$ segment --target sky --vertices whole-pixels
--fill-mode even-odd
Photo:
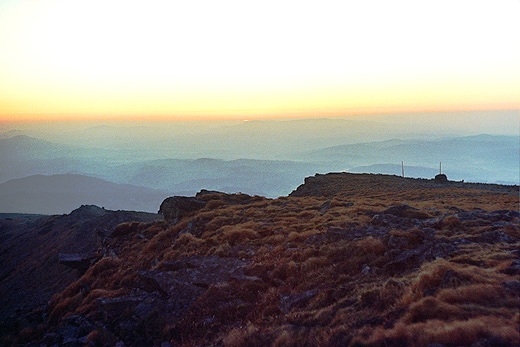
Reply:
[[[127,117],[139,119],[208,118],[214,119],[232,117],[247,119],[281,117],[331,116],[422,111],[508,109],[520,109],[520,0],[394,1],[198,1],[0,0],[0,121],[71,119],[117,119]]]

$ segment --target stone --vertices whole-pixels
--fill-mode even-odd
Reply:
[[[514,280],[510,281],[507,281],[502,283],[502,287],[508,291],[514,294],[516,294],[520,293],[520,281],[518,280]]]
[[[446,175],[444,174],[437,174],[434,178],[435,182],[444,183],[448,182],[448,179]]]
[[[174,263],[168,263],[164,265],[169,269],[176,269],[172,272],[172,276],[177,280],[197,285],[205,288],[211,284],[228,281],[231,278],[240,278],[244,277],[244,268],[247,264],[247,262],[234,258],[226,258],[213,255],[211,256],[193,256],[178,260]],[[163,269],[160,264],[159,268]]]
[[[280,300],[280,308],[282,312],[286,313],[286,314],[290,312],[292,308],[297,307],[303,305],[310,299],[317,295],[318,291],[319,290],[314,289],[308,290],[304,292],[290,295],[282,296]]]
[[[160,205],[159,214],[163,215],[165,220],[170,221],[176,223],[186,216],[190,215],[195,212],[205,207],[207,202],[198,198],[194,197],[179,196],[167,197]]]
[[[127,295],[129,296],[113,297],[103,297],[96,300],[99,308],[104,314],[107,319],[119,319],[123,317],[128,317],[132,315],[136,306],[143,301],[142,297]]]
[[[510,275],[520,275],[520,259],[515,259],[505,270],[504,268],[503,272]]]
[[[328,200],[327,201],[323,203],[320,207],[320,215],[322,215],[326,213],[329,209],[331,206],[331,202],[332,201]]]
[[[59,263],[63,264],[72,268],[77,269],[80,273],[84,273],[90,266],[100,259],[100,256],[94,252],[89,253],[59,253],[58,257]]]
[[[415,208],[404,204],[400,205],[393,206],[383,211],[383,214],[389,214],[403,218],[406,218],[425,219],[433,217],[427,213],[426,213]]]

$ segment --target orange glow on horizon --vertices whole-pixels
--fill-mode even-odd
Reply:
[[[268,120],[277,119],[282,120],[311,118],[338,118],[366,116],[366,117],[383,115],[416,114],[441,113],[482,111],[517,111],[520,118],[520,108],[515,105],[501,105],[489,105],[492,107],[483,107],[479,108],[471,107],[427,108],[423,107],[417,108],[389,108],[385,109],[377,108],[368,109],[331,110],[322,109],[318,110],[303,110],[299,112],[275,113],[262,113],[254,114],[250,113],[222,114],[215,113],[207,114],[200,113],[195,115],[152,114],[110,114],[112,115],[101,114],[19,114],[15,116],[6,116],[0,117],[0,125],[12,123],[36,123],[40,122],[44,123],[63,122],[98,122],[109,123],[113,121],[117,122],[121,121],[128,122],[182,122],[205,121],[226,121],[249,120]]]
[[[33,3],[6,1],[0,5],[0,121],[145,119],[156,120],[326,117],[404,112],[505,109],[520,109],[520,46],[516,45],[516,15],[520,10],[520,2],[512,0],[492,4],[487,1],[439,1],[434,4],[403,0],[390,3],[378,0],[368,3],[332,1],[317,7],[309,3],[267,1],[259,5],[230,0],[196,3],[125,1],[94,1],[78,3],[61,0]]]

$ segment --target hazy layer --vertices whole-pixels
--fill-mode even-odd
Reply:
[[[87,147],[117,149],[133,151],[147,159],[168,158],[183,158],[194,159],[204,157],[227,159],[247,158],[262,159],[294,159],[296,153],[332,146],[392,139],[424,139],[483,134],[506,135],[518,135],[520,131],[519,110],[509,111],[487,111],[397,114],[388,115],[354,116],[339,118],[316,118],[279,120],[177,121],[123,121],[17,122],[8,122],[0,123],[0,130],[3,137],[21,134],[69,145]]]
[[[96,204],[116,209],[141,209],[154,212],[165,197],[173,195],[192,195],[203,189],[244,193],[273,197],[287,195],[307,177],[319,173],[343,171],[402,175],[403,163],[406,177],[433,178],[439,171],[439,161],[450,180],[514,184],[519,184],[520,143],[518,111],[464,112],[384,115],[359,117],[238,121],[119,122],[49,122],[1,123],[0,140],[0,211],[38,213],[42,211],[64,213],[83,204]]]

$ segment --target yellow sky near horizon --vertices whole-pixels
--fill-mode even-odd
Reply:
[[[518,37],[519,0],[480,1],[322,1],[266,1],[256,2],[234,1],[69,1],[59,0],[27,1],[4,0],[0,2],[0,120],[102,117],[136,116],[173,117],[254,117],[338,115],[403,111],[481,109],[520,109],[520,41]]]

